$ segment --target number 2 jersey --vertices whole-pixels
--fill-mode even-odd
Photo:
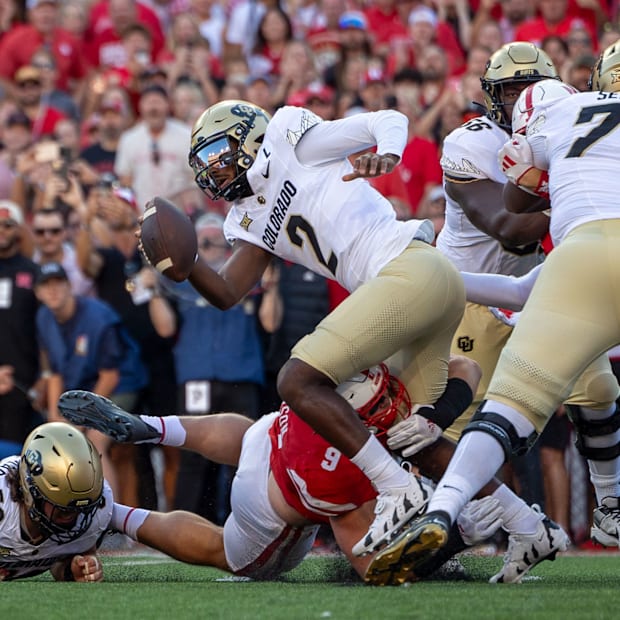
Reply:
[[[287,106],[278,110],[269,122],[263,144],[246,176],[254,194],[233,204],[226,218],[224,231],[228,240],[242,239],[286,260],[302,265],[323,276],[336,280],[350,292],[375,276],[389,262],[403,251],[414,238],[432,243],[434,235],[432,223],[428,220],[398,221],[391,203],[362,179],[344,182],[342,176],[354,170],[346,157],[376,145],[379,153],[392,153],[400,156],[406,142],[406,118],[398,112],[386,111],[358,115],[335,121],[324,121],[306,109]]]
[[[104,485],[104,504],[96,512],[89,528],[76,540],[61,544],[48,539],[37,545],[33,545],[22,537],[20,514],[20,504],[11,499],[11,491],[8,479],[10,475],[17,473],[20,456],[13,456],[0,461],[0,581],[17,579],[37,575],[49,569],[57,562],[88,551],[97,546],[99,540],[106,531],[112,515],[113,501],[112,491],[106,481]]]
[[[550,231],[554,245],[558,245],[571,229],[590,221],[620,218],[620,204],[614,180],[619,170],[620,136],[620,93],[583,92],[536,105],[527,126],[526,137],[532,149],[535,166],[549,171],[549,189],[551,205]]]
[[[459,204],[446,195],[446,205],[445,224],[438,236],[436,244],[439,250],[452,261],[459,270],[478,273],[496,273],[510,275],[524,275],[539,262],[533,247],[526,253],[504,248],[501,243],[476,227],[469,219]],[[459,185],[483,180],[487,180],[504,185],[508,181],[499,165],[497,153],[509,137],[507,133],[488,118],[482,116],[471,119],[450,133],[443,142],[441,162],[445,180]],[[505,209],[501,202],[496,205],[497,210]]]
[[[283,404],[269,431],[272,446],[270,464],[274,478],[288,504],[312,522],[328,522],[329,518],[352,510],[376,497],[376,491],[362,471],[291,411],[287,405]]]

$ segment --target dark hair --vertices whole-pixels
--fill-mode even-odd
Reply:
[[[569,48],[567,43],[565,39],[557,35],[548,35],[544,37],[541,43],[540,48],[546,51],[546,47],[549,43],[554,42],[558,43],[568,57],[569,53]]]

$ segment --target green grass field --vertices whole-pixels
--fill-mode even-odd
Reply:
[[[367,587],[353,579],[346,563],[339,558],[311,557],[279,582],[265,583],[222,581],[227,575],[213,569],[184,565],[159,555],[107,555],[103,557],[106,581],[98,584],[55,583],[47,576],[0,584],[1,618],[8,620],[39,620],[162,619],[303,620],[430,619],[443,620],[462,619],[525,620],[608,619],[617,618],[620,593],[620,553],[603,553],[586,556],[564,555],[554,562],[543,562],[521,585],[491,585],[486,581],[501,565],[501,557],[464,556],[461,560],[467,571],[467,579],[424,582],[401,587],[379,588]]]

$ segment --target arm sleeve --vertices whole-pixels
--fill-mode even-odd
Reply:
[[[498,274],[488,274],[461,272],[465,284],[467,300],[471,302],[489,306],[499,307],[517,311],[521,310],[530,293],[543,265],[539,265],[523,276],[517,277]]]
[[[118,369],[122,362],[125,352],[123,344],[118,331],[118,325],[111,325],[106,330],[102,338],[102,343],[99,353],[98,368],[107,370],[112,369]]]
[[[303,165],[320,165],[343,159],[354,153],[376,146],[379,154],[394,154],[400,158],[407,142],[408,133],[408,120],[402,113],[392,110],[385,110],[376,112],[358,114],[347,118],[318,123],[308,130],[296,146],[296,156]]]

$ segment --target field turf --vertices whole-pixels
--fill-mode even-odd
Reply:
[[[103,555],[105,582],[97,584],[56,583],[47,575],[0,584],[1,618],[8,620],[108,620],[210,619],[217,620],[308,620],[312,619],[351,620],[416,619],[445,620],[460,619],[525,620],[608,619],[617,618],[620,593],[620,552],[587,555],[564,554],[554,562],[544,562],[520,585],[490,585],[486,580],[501,567],[501,557],[463,556],[461,560],[466,570],[466,577],[424,582],[401,587],[376,588],[362,585],[351,573],[345,561],[337,557],[311,557],[280,581],[265,583],[232,581],[223,573],[214,569],[184,565],[159,554],[131,555]]]

